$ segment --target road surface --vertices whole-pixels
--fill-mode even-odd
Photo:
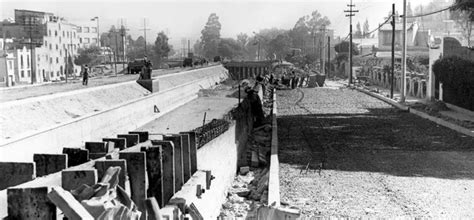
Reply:
[[[406,112],[402,112],[379,100],[354,90],[335,86],[331,88],[324,88],[277,91],[281,197],[283,203],[301,209],[304,216],[339,217],[379,217],[390,218],[394,217],[463,218],[474,219],[474,138],[466,136]]]

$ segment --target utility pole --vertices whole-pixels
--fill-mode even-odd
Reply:
[[[126,54],[125,49],[125,41],[126,31],[129,30],[125,28],[123,24],[123,19],[121,19],[121,26],[120,33],[122,40],[122,65],[124,70],[125,68],[125,59],[126,55],[124,54]]]
[[[325,45],[325,41],[324,43],[326,29],[325,25],[321,25],[323,26],[320,29],[320,30],[322,33],[322,35],[320,39],[320,61],[321,65],[320,65],[322,74],[325,74],[325,67],[324,50],[323,45]]]
[[[188,55],[191,53],[190,48],[190,40],[188,38]]]
[[[390,96],[393,100],[394,85],[394,81],[395,59],[395,53],[394,55],[395,47],[395,4],[392,4],[392,23],[391,21],[392,29],[392,40],[391,63],[391,75],[390,92]]]
[[[146,18],[144,18],[144,28],[139,30],[143,30],[144,31],[145,47],[144,46],[145,52],[145,57],[147,54],[147,45],[146,34],[147,30],[151,30],[152,29],[147,29],[146,26]]]
[[[353,64],[352,57],[352,17],[356,15],[354,14],[360,11],[356,10],[352,10],[355,6],[356,5],[352,4],[352,0],[350,0],[350,4],[346,6],[350,7],[349,8],[349,10],[345,10],[344,12],[349,13],[344,16],[351,18],[350,19],[350,29],[349,34],[350,38],[349,49],[349,85],[352,84],[352,68]]]
[[[23,18],[24,28],[27,29],[29,36],[29,42],[22,42],[22,44],[30,45],[29,46],[30,52],[30,56],[31,80],[31,84],[34,84],[36,81],[36,74],[34,60],[35,62],[34,56],[33,49],[36,44],[37,43],[33,43],[33,38],[32,36],[33,28],[37,25],[33,23],[34,18],[33,16],[29,16],[29,17],[24,16]],[[27,21],[28,19],[28,23]]]
[[[115,61],[114,63],[115,67],[115,75],[119,74],[117,72],[117,67],[118,51],[119,51],[118,46],[118,42],[117,38],[118,36],[118,32],[114,32],[115,40],[115,46],[116,44],[115,49],[114,57]]]
[[[406,92],[406,58],[407,42],[406,44],[407,26],[406,15],[407,9],[407,4],[406,0],[403,0],[403,24],[402,43],[402,65],[401,88],[400,92],[401,94],[400,98],[400,102],[404,103],[405,102]]]
[[[327,74],[326,78],[329,78],[330,73],[331,69],[330,56],[330,48],[331,50],[330,43],[330,36],[328,36],[327,39],[328,39],[327,46],[328,52],[328,56],[327,61],[328,59],[328,65]]]

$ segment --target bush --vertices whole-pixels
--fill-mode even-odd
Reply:
[[[458,57],[452,56],[454,57],[445,57],[436,61],[433,65],[433,71],[436,77],[439,81],[443,83],[443,100],[447,102],[470,110],[474,110],[474,62]]]

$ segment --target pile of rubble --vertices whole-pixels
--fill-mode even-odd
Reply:
[[[48,195],[48,197],[64,214],[68,219],[111,219],[128,219],[126,220],[140,219],[141,213],[128,194],[119,184],[120,167],[109,167],[100,182],[91,186],[84,184],[75,189],[68,191],[64,190],[62,187],[54,187]]]

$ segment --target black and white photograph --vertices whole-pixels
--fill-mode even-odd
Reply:
[[[372,219],[474,219],[474,0],[0,0],[0,220],[261,220]]]

